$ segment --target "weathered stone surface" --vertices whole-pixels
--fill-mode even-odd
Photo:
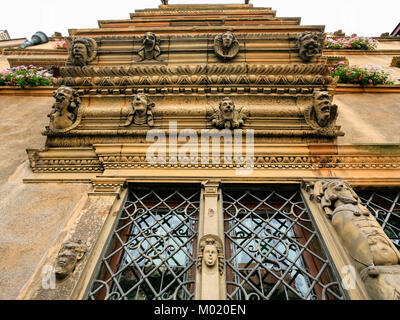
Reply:
[[[342,125],[342,130],[347,134],[343,137],[339,137],[338,144],[369,143],[400,143],[400,136],[393,133],[398,132],[400,120],[400,115],[397,108],[400,104],[400,95],[396,94],[342,94],[336,95],[333,102],[340,106],[340,110],[337,122],[338,125]]]

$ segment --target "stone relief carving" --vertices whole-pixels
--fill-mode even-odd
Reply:
[[[142,43],[142,46],[138,52],[139,58],[140,56],[139,63],[140,61],[149,60],[160,60],[159,56],[161,55],[160,40],[155,34],[151,32],[147,32],[141,39]]]
[[[299,36],[297,40],[297,46],[299,50],[299,55],[303,62],[306,63],[310,62],[313,58],[322,54],[322,36],[323,35],[310,32],[305,32]]]
[[[154,119],[152,111],[152,108],[154,108],[155,104],[149,100],[149,99],[145,94],[139,93],[134,98],[131,103],[130,110],[127,120],[124,126],[129,126],[133,124],[138,125],[143,125],[154,126]]]
[[[79,124],[80,120],[79,109],[81,104],[81,100],[77,91],[69,87],[61,86],[55,91],[53,95],[56,101],[52,107],[52,112],[48,116],[50,119],[50,127],[51,131],[56,132],[66,132],[71,130]]]
[[[86,252],[87,248],[84,242],[80,240],[69,240],[64,243],[58,254],[57,259],[56,268],[55,266],[56,277],[61,280],[65,278],[69,275],[74,271],[77,264],[83,257]]]
[[[332,222],[332,224],[354,262],[355,267],[359,271],[362,278],[372,299],[400,299],[400,253],[386,234],[375,218],[366,207],[362,205],[360,199],[351,187],[347,183],[340,180],[321,180],[310,184],[313,189],[311,198],[320,203],[321,207]]]
[[[211,124],[215,127],[219,129],[236,129],[242,127],[246,118],[246,116],[242,109],[237,110],[234,102],[230,98],[226,97],[222,101],[219,105],[219,110],[214,109],[214,113],[211,117]]]
[[[223,60],[230,60],[236,57],[239,52],[240,46],[240,45],[236,37],[232,32],[228,31],[224,33],[216,36],[214,40],[214,50],[216,55]]]
[[[326,91],[315,91],[313,94],[312,106],[309,106],[305,111],[305,118],[308,124],[315,129],[320,130],[334,130],[334,126],[338,115],[338,106],[331,103],[331,99],[329,93]]]
[[[197,266],[200,272],[202,270],[203,260],[206,267],[211,269],[218,266],[218,270],[221,276],[224,272],[224,257],[223,246],[222,242],[220,238],[214,235],[206,235],[200,240],[198,258]]]
[[[95,40],[91,38],[85,37],[81,37],[75,38],[72,42],[68,60],[67,65],[77,66],[82,67],[88,65],[96,59],[97,53],[97,44]]]

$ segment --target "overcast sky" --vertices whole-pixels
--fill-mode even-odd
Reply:
[[[29,37],[37,31],[42,31],[51,36],[56,30],[68,36],[68,29],[81,28],[98,28],[97,21],[111,19],[129,19],[129,13],[136,9],[155,8],[161,4],[161,0],[70,0],[66,1],[56,0],[41,0],[37,1],[27,0],[3,0],[0,7],[0,29],[7,29],[12,38]],[[271,7],[276,10],[278,17],[302,17],[302,25],[326,25],[325,32],[331,32],[341,29],[349,35],[356,33],[362,36],[378,36],[385,32],[392,32],[400,21],[400,0],[330,0],[251,0],[250,3],[257,7]],[[169,4],[193,4],[244,3],[244,0],[170,0]]]

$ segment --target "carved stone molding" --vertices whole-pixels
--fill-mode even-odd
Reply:
[[[310,195],[310,199],[318,203],[321,209],[332,222],[332,224],[348,253],[352,259],[355,267],[363,279],[371,298],[383,300],[399,299],[400,285],[400,253],[379,224],[375,218],[367,208],[361,204],[361,200],[351,187],[346,182],[339,180],[318,180],[305,183],[303,187]]]
[[[214,235],[205,235],[200,239],[199,247],[197,265],[198,270],[201,271],[203,267],[203,261],[205,267],[209,268],[210,270],[216,268],[221,276],[224,274],[225,264],[223,245],[222,240],[218,236]]]
[[[224,33],[216,36],[214,40],[214,51],[217,56],[224,61],[231,60],[235,58],[238,54],[240,49],[240,45],[234,33],[228,31]]]
[[[235,105],[233,101],[229,98],[225,98],[219,103],[219,108],[214,110],[214,114],[210,117],[211,124],[215,127],[221,129],[237,129],[243,126],[246,116],[242,108],[237,110]]]
[[[304,63],[308,63],[312,60],[318,56],[322,55],[323,37],[324,35],[310,32],[305,32],[298,37],[297,46],[299,50],[299,55]]]
[[[144,35],[143,35],[141,39],[142,45],[138,52],[139,57],[140,57],[139,61],[150,60],[160,60],[159,57],[161,54],[160,44],[160,40],[155,34],[151,32],[148,32]]]
[[[65,279],[67,277],[74,271],[77,264],[83,257],[86,252],[87,248],[85,244],[80,240],[69,240],[64,243],[58,254],[57,259],[56,268],[55,266],[56,277],[61,280]]]
[[[68,39],[66,40],[70,43],[70,47],[69,56],[67,61],[67,65],[75,66],[80,67],[87,66],[96,59],[97,55],[97,45],[96,41],[92,38],[86,37],[78,37],[80,38]]]
[[[52,111],[48,116],[50,119],[50,125],[49,127],[52,132],[60,133],[64,133],[69,131],[77,127],[81,121],[82,115],[82,110],[80,109],[81,101],[78,92],[74,89],[64,86],[60,86],[54,93],[54,97],[56,101],[52,107]]]

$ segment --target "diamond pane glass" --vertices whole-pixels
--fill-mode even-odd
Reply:
[[[400,251],[400,201],[399,203],[400,195],[400,191],[381,191],[377,192],[373,191],[365,191],[357,192],[363,204],[369,208],[383,228],[388,236]]]
[[[314,228],[308,212],[298,189],[282,187],[274,189],[268,186],[246,186],[241,190],[234,187],[226,187],[223,191],[223,199],[225,230],[227,287],[227,298],[233,300],[327,300],[344,299],[343,291],[333,274],[331,265],[321,247],[318,235]]]
[[[146,187],[133,186],[121,214],[118,225],[114,231],[108,251],[102,260],[101,268],[89,294],[88,299],[124,300],[186,300],[193,299],[195,290],[196,259],[193,248],[196,248],[200,194],[200,187],[163,185]]]

